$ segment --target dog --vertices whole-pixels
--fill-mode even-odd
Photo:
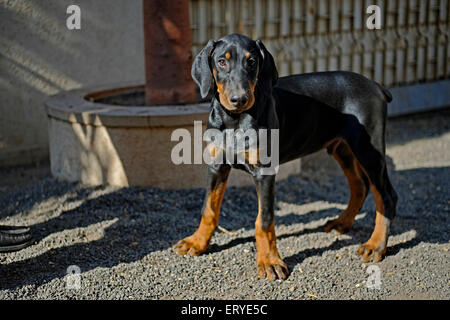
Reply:
[[[349,231],[370,189],[373,194],[376,206],[375,228],[369,240],[360,246],[357,253],[366,261],[380,261],[385,257],[390,227],[396,213],[397,195],[389,179],[385,159],[385,130],[387,105],[392,99],[390,92],[377,83],[355,73],[342,71],[310,73],[279,78],[273,57],[260,40],[255,41],[243,35],[231,34],[216,41],[211,39],[194,59],[191,72],[203,98],[211,96],[211,109],[207,126],[221,131],[232,129],[279,130],[279,160],[281,164],[313,153],[325,148],[338,162],[348,181],[351,196],[347,207],[341,215],[325,225],[325,232],[335,230],[341,234]],[[258,213],[255,224],[255,233],[257,252],[257,270],[259,276],[270,280],[287,278],[290,273],[277,251],[274,218],[274,195],[275,174],[261,174],[264,167],[257,162],[243,164],[233,164],[225,163],[209,165],[206,192],[200,225],[192,235],[179,241],[173,248],[177,254],[200,255],[206,251],[213,233],[217,226],[221,204],[231,168],[241,169],[251,174],[255,182],[258,199]]]

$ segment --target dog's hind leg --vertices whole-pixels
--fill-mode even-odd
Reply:
[[[350,197],[348,205],[346,209],[338,218],[328,222],[325,226],[325,231],[330,233],[333,229],[342,234],[349,231],[352,227],[355,217],[359,212],[367,196],[369,190],[370,184],[369,180],[363,171],[358,161],[348,145],[344,140],[336,140],[328,146],[328,150],[335,158],[341,167],[347,179],[350,191]]]
[[[386,165],[385,156],[374,148],[371,144],[367,143],[364,147],[360,147],[353,150],[363,170],[370,180],[370,184],[376,206],[376,211],[375,228],[369,240],[365,243],[361,245],[358,251],[358,255],[361,255],[366,262],[372,259],[376,262],[382,260],[386,253],[387,244],[391,223],[395,216],[398,197],[389,179]]]
[[[387,173],[386,165],[384,164],[380,170],[382,170],[375,175],[368,168],[368,174],[371,175],[371,187],[376,206],[376,211],[375,228],[369,240],[365,243],[361,245],[358,251],[358,255],[362,255],[363,259],[370,262],[371,258],[376,262],[381,261],[384,257],[386,253],[387,243],[391,224],[396,214],[397,194],[392,186]]]

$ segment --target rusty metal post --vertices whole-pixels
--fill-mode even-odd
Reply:
[[[189,5],[188,0],[143,0],[144,26],[145,48],[146,88],[146,105],[180,104],[193,103],[196,99],[195,85],[190,76],[190,70],[192,62],[192,54],[191,50],[192,40],[189,18]]]

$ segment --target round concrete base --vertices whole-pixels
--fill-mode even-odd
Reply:
[[[136,101],[136,97],[143,96],[144,86],[132,83],[117,85],[112,90],[105,87],[88,88],[66,92],[50,98],[46,103],[49,120],[49,133],[51,172],[57,178],[69,181],[78,181],[86,185],[147,186],[167,189],[204,187],[207,172],[205,164],[187,164],[175,165],[171,159],[172,149],[179,141],[171,141],[172,132],[178,128],[186,128],[194,138],[194,121],[202,121],[204,131],[209,112],[209,104],[176,105],[168,106],[149,106],[109,104],[110,98],[121,99],[125,97],[135,97],[130,101]],[[300,172],[300,159],[281,166],[277,178],[281,179]],[[233,170],[228,185],[240,186],[253,184],[250,176]]]

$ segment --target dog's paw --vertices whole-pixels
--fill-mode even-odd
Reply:
[[[336,230],[339,234],[343,234],[348,232],[352,227],[352,223],[350,223],[341,219],[337,218],[337,219],[332,220],[327,223],[324,228],[325,232],[329,233],[330,232],[333,230]]]
[[[283,280],[287,279],[287,278],[289,274],[289,270],[286,264],[280,259],[276,259],[275,261],[271,261],[263,262],[261,261],[257,264],[258,274],[260,278],[266,278],[269,280],[274,280],[278,279]]]
[[[386,253],[386,246],[382,243],[377,243],[373,241],[370,240],[360,246],[357,253],[359,257],[360,255],[367,262],[371,261],[373,259],[374,262],[377,262],[382,261]]]
[[[181,240],[173,246],[173,250],[178,254],[180,255],[184,255],[189,254],[193,256],[198,256],[205,252],[207,250],[208,244],[194,236],[190,236]]]

